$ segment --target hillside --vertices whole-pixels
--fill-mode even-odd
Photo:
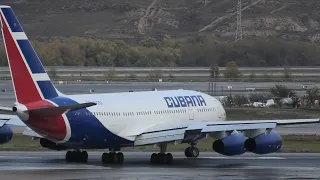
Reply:
[[[120,39],[133,42],[153,38],[158,39],[180,37],[208,34],[226,38],[234,38],[236,23],[235,9],[236,0],[89,0],[7,0],[2,0],[1,4],[11,5],[14,9],[28,34],[31,39],[63,38],[72,36],[91,37],[109,39]],[[243,0],[243,24],[245,36],[272,37],[279,37],[287,39],[300,40],[315,42],[320,42],[320,0]]]

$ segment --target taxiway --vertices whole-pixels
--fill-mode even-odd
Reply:
[[[85,83],[81,82],[77,82],[74,84],[55,84],[56,88],[62,92],[66,94],[76,94],[99,93],[111,93],[118,92],[141,91],[146,91],[154,89],[161,90],[172,90],[183,89],[188,90],[203,91],[207,92],[214,87],[208,87],[210,86],[208,82],[142,82],[115,82],[105,83],[97,82]],[[215,88],[217,90],[210,92],[217,96],[224,95],[228,95],[234,93],[245,93],[247,88],[251,89],[253,88],[263,90],[268,90],[279,82],[217,82]],[[12,83],[11,81],[0,81],[0,102],[2,105],[7,104],[11,104],[15,102],[14,93]],[[312,88],[314,86],[320,86],[320,83],[309,84],[311,83],[287,82],[283,82],[279,83],[286,86],[291,89],[295,89],[300,94],[304,92],[303,86],[308,86],[308,88]],[[232,90],[228,89],[228,87],[232,87]]]

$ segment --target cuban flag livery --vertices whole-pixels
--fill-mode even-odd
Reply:
[[[26,127],[24,134],[26,135],[40,138],[40,143],[43,147],[53,150],[69,150],[66,154],[66,161],[71,162],[87,162],[89,154],[81,149],[108,149],[110,153],[103,153],[101,157],[103,163],[124,163],[124,157],[120,150],[124,147],[134,146],[155,145],[159,146],[159,153],[153,153],[150,159],[151,163],[171,164],[173,160],[172,153],[166,153],[168,144],[187,143],[191,145],[185,151],[186,157],[195,157],[199,156],[199,151],[195,146],[197,142],[206,137],[212,137],[216,139],[213,143],[213,150],[223,155],[239,155],[248,151],[260,154],[276,152],[281,148],[282,139],[276,132],[270,131],[278,125],[286,125],[312,123],[318,123],[320,119],[299,119],[252,121],[226,121],[226,115],[225,110],[220,101],[213,97],[201,92],[185,90],[151,91],[95,94],[65,95],[56,89],[11,7],[7,6],[0,6],[1,29],[12,79],[16,101],[12,107],[0,107],[1,114],[16,115]],[[10,124],[10,120],[5,123],[0,123],[0,125]]]

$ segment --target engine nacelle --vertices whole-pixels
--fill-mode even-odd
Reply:
[[[246,150],[244,144],[244,142],[248,139],[242,134],[238,133],[229,136],[222,139],[216,140],[213,144],[213,149],[214,151],[223,155],[231,156],[236,155],[240,155],[246,152]]]
[[[7,126],[9,125],[5,125],[1,127],[0,130],[0,144],[4,144],[10,142],[13,136],[13,132],[11,128],[12,127]]]
[[[58,144],[44,138],[41,138],[40,141],[40,145],[45,148],[53,150],[62,151],[60,150],[65,150],[69,149],[68,147],[61,145]]]
[[[254,138],[250,138],[245,141],[245,147],[247,150],[256,154],[266,154],[275,152],[282,148],[282,139],[280,135],[275,132],[271,132],[268,134],[261,134],[257,136]]]

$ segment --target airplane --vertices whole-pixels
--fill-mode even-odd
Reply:
[[[226,121],[226,112],[220,101],[210,95],[196,91],[184,90],[174,90],[130,92],[95,94],[65,95],[55,88],[40,60],[33,48],[15,14],[10,6],[0,6],[1,29],[12,79],[16,101],[12,107],[0,107],[0,114],[16,116],[22,121],[26,128],[23,134],[29,136],[39,138],[42,146],[49,149],[61,151],[68,150],[65,157],[67,162],[77,162],[84,163],[88,161],[88,153],[84,149],[108,149],[109,153],[103,153],[100,160],[105,164],[124,164],[124,156],[120,149],[126,147],[154,145],[159,147],[159,153],[153,153],[149,161],[153,164],[173,164],[173,155],[167,152],[167,144],[173,144],[183,143],[191,145],[185,151],[185,157],[199,157],[199,150],[196,146],[198,142],[204,138],[211,137],[215,139],[212,145],[213,151],[228,156],[240,155],[249,152],[260,154],[276,153],[282,146],[282,137],[272,130],[277,126],[313,123],[319,123],[319,119],[258,120],[244,121]],[[12,124],[11,120],[2,120],[2,128]]]

